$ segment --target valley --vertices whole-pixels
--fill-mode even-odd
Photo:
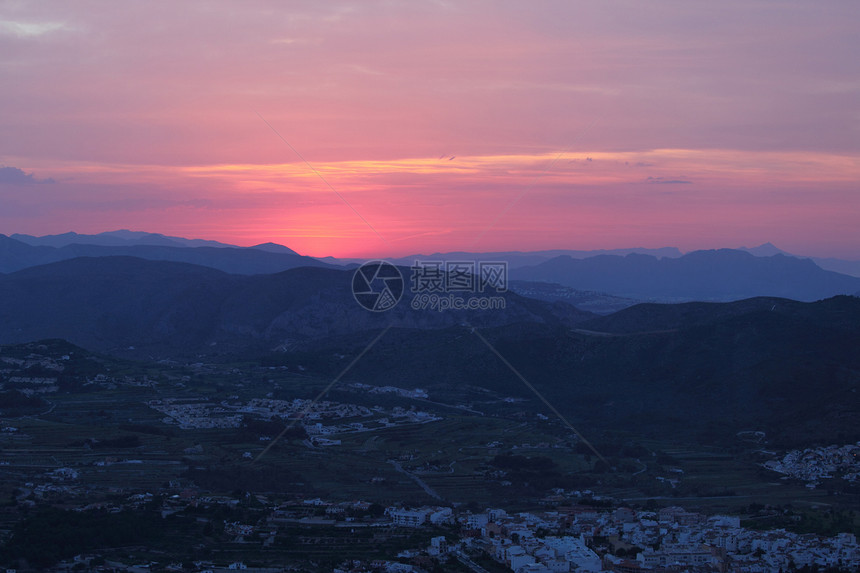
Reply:
[[[37,528],[48,507],[111,523],[131,514],[145,521],[159,514],[161,527],[141,528],[91,546],[93,554],[113,563],[172,560],[186,562],[323,563],[322,571],[348,553],[366,561],[429,542],[431,536],[457,536],[455,523],[490,508],[538,514],[567,507],[632,507],[645,512],[676,505],[705,515],[730,514],[764,524],[778,517],[753,508],[776,508],[801,517],[788,525],[830,536],[835,533],[823,518],[835,511],[855,515],[860,492],[857,482],[842,479],[844,470],[813,487],[765,468],[777,455],[765,433],[740,433],[733,441],[713,446],[683,433],[673,439],[649,437],[610,425],[594,427],[574,417],[573,422],[609,465],[604,463],[536,398],[521,392],[503,393],[480,385],[447,393],[444,384],[429,389],[368,385],[350,374],[315,401],[330,382],[307,362],[276,366],[255,361],[220,363],[140,362],[97,355],[59,340],[0,347],[5,398],[13,392],[39,399],[26,410],[3,409],[3,429],[0,435],[0,499],[7,499],[2,514],[7,559],[72,558],[59,547],[46,554],[16,548],[22,522]],[[453,514],[436,525],[403,529],[383,509],[445,507]],[[374,527],[374,548],[336,543],[343,526]],[[320,535],[329,540],[310,553],[291,543]],[[127,547],[156,541],[168,552],[160,555]],[[247,523],[253,536],[236,536],[225,523]]]

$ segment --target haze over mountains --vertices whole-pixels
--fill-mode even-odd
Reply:
[[[739,250],[745,251],[759,257],[766,256],[772,256],[778,254],[800,258],[808,258],[814,262],[823,269],[858,277],[860,277],[860,260],[848,260],[829,257],[800,257],[779,248],[768,242],[753,248],[741,247]]]
[[[319,376],[332,378],[384,328],[393,327],[349,375],[365,383],[436,389],[452,395],[476,388],[529,398],[522,384],[474,333],[474,327],[562,410],[598,426],[623,427],[665,435],[682,427],[708,440],[722,439],[744,429],[763,429],[785,441],[816,440],[840,431],[846,439],[860,439],[860,374],[860,299],[841,295],[860,291],[860,279],[820,269],[813,261],[778,254],[758,257],[740,250],[699,251],[672,258],[645,254],[601,255],[579,259],[564,255],[511,270],[512,290],[536,294],[534,299],[513,292],[482,293],[504,297],[504,310],[444,311],[412,309],[408,292],[392,311],[371,313],[357,305],[351,291],[352,271],[270,246],[252,248],[134,244],[106,245],[33,245],[0,236],[0,264],[13,271],[0,276],[0,344],[60,337],[87,349],[140,359],[231,360],[257,357],[295,369],[301,366]],[[642,299],[745,299],[724,303],[641,304],[602,317],[571,306],[587,290],[613,311],[637,301],[593,292],[600,291]],[[259,270],[280,265],[293,265],[276,273]],[[400,268],[408,284],[410,268]],[[143,240],[174,240],[157,236]]]
[[[266,244],[245,248],[216,243],[214,247],[206,240],[202,246],[195,242],[183,243],[184,239],[148,234],[124,236],[122,231],[118,235],[108,234],[93,236],[60,235],[44,238],[29,238],[27,242],[0,235],[0,272],[8,273],[35,266],[81,257],[130,256],[144,259],[190,263],[237,274],[259,274],[272,273],[303,266],[322,267],[330,266],[311,257],[302,256],[281,245]]]
[[[561,324],[571,326],[594,316],[562,303],[552,304],[505,292],[506,309],[492,312],[413,310],[407,299],[388,313],[370,313],[355,302],[351,289],[353,271],[313,267],[304,267],[273,274],[233,275],[203,266],[128,257],[83,257],[30,268],[0,277],[0,343],[24,342],[46,338],[62,338],[89,349],[122,353],[133,347],[146,355],[189,355],[204,351],[211,354],[269,350],[320,338],[343,335],[392,325],[407,328],[444,328],[467,321],[477,326],[493,326],[518,322]]]
[[[860,290],[860,278],[823,270],[810,260],[780,255],[757,257],[743,251],[723,249],[712,251],[696,251],[677,258],[658,258],[645,255],[631,254],[624,257],[602,255],[585,259],[575,259],[564,255],[537,265],[515,269],[510,273],[513,279],[550,282],[585,290],[600,291],[628,298],[668,302],[698,300],[730,301],[759,296],[773,296],[805,301],[812,301],[840,294],[851,294]]]
[[[235,247],[234,245],[230,245],[216,241],[167,236],[161,234],[126,230],[118,230],[91,235],[81,234],[73,232],[54,235],[36,236],[24,234],[12,234],[10,238],[35,246],[61,247],[72,244],[82,244],[108,246],[150,245],[180,247]]]
[[[683,254],[679,249],[671,247],[654,249],[640,248],[584,250],[568,250],[560,249],[524,252],[514,251],[474,252],[461,251],[427,254],[417,254],[388,259],[392,263],[404,266],[411,266],[417,260],[450,261],[475,260],[504,261],[512,268],[538,264],[559,256],[567,256],[578,259],[591,257],[599,255],[608,255],[625,256],[633,253],[658,257],[678,257]],[[337,264],[352,265],[364,263],[364,259],[340,259],[332,257],[325,257],[320,260]]]
[[[677,248],[582,251],[562,250],[478,253],[466,252],[442,253],[394,258],[390,262],[407,267],[417,261],[495,260],[508,262],[511,280],[533,285],[513,284],[514,289],[547,300],[578,300],[587,308],[591,300],[575,294],[580,291],[612,295],[614,300],[603,299],[593,310],[607,312],[627,305],[622,299],[667,302],[702,300],[727,301],[759,296],[776,296],[809,301],[836,295],[860,292],[860,278],[823,269],[811,259],[797,258],[767,243],[758,247],[682,253]],[[300,255],[287,247],[271,243],[249,247],[240,247],[209,241],[122,230],[94,235],[65,234],[40,237],[26,235],[0,236],[0,272],[8,273],[34,266],[80,257],[130,256],[151,260],[182,262],[213,268],[232,274],[269,274],[304,266],[351,268],[364,261],[355,259],[315,258]],[[860,261],[829,260],[831,265],[860,271]],[[575,293],[551,293],[539,283],[552,283]]]

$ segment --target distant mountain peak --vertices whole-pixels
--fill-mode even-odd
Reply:
[[[746,247],[740,247],[740,250],[748,252],[758,257],[773,256],[778,254],[792,256],[791,254],[777,247],[770,242],[766,242],[758,246],[750,248]]]
[[[277,253],[298,254],[297,252],[283,245],[271,242],[262,243],[247,248]]]
[[[118,229],[118,230],[99,233],[97,234],[101,236],[114,236],[126,239],[133,239],[148,236],[165,236],[158,233],[153,233],[138,231],[132,231],[128,229]],[[78,233],[71,233],[76,235]]]

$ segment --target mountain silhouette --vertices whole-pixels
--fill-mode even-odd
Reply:
[[[551,282],[581,290],[591,290],[639,300],[680,301],[696,300],[711,301],[727,301],[762,296],[781,297],[804,301],[811,301],[842,294],[850,294],[860,288],[860,278],[823,270],[812,261],[779,254],[767,257],[757,257],[741,250],[722,249],[709,251],[696,251],[677,258],[658,258],[646,255],[632,254],[625,256],[598,256],[580,260],[564,256],[555,258],[538,265],[511,270],[512,279]]]
[[[498,356],[503,356],[552,403],[580,426],[667,438],[683,433],[685,440],[731,445],[740,430],[761,430],[781,445],[860,439],[860,297],[840,296],[810,303],[767,296],[728,303],[639,304],[603,317],[581,311],[568,304],[525,298],[514,293],[494,293],[505,300],[504,310],[447,311],[415,310],[407,297],[387,312],[367,312],[352,296],[353,271],[307,266],[267,275],[236,275],[197,265],[124,257],[82,257],[0,275],[0,344],[61,338],[84,348],[131,358],[223,361],[258,358],[272,365],[304,366],[308,375],[332,379],[384,328],[393,327],[350,372],[351,379],[373,384],[426,388],[433,395],[466,402],[478,396],[515,396],[534,401],[534,395]]]
[[[229,352],[271,348],[309,340],[371,330],[389,325],[407,328],[444,328],[466,322],[482,326],[529,322],[574,325],[595,316],[567,304],[538,301],[509,292],[500,294],[506,307],[498,312],[414,310],[407,296],[392,310],[384,313],[368,312],[357,303],[351,291],[353,271],[316,267],[303,267],[266,275],[234,275],[203,266],[128,257],[83,257],[30,268],[0,276],[0,343],[23,342],[46,338],[61,338],[89,349],[118,352],[134,347],[156,353]]]
[[[332,266],[311,257],[302,256],[285,247],[270,245],[258,246],[264,248],[220,247],[203,246],[199,247],[155,245],[145,244],[111,245],[99,245],[72,243],[57,247],[31,245],[0,234],[0,272],[8,273],[34,266],[81,257],[128,256],[152,260],[181,262],[205,266],[230,273],[245,274],[268,274],[303,266],[327,267]]]

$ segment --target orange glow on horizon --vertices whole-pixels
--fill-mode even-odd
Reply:
[[[184,166],[67,162],[53,168],[58,178],[96,196],[122,199],[122,188],[146,184],[152,204],[124,226],[199,236],[245,246],[272,241],[313,256],[399,256],[422,252],[468,249],[493,250],[630,246],[635,236],[645,237],[647,225],[670,226],[694,239],[694,229],[708,227],[711,221],[764,221],[773,214],[833,217],[833,203],[794,202],[774,208],[775,199],[801,185],[822,186],[827,194],[855,202],[852,184],[860,179],[860,158],[838,154],[720,150],[659,149],[641,152],[584,151],[375,160],[322,162],[312,166],[338,193],[333,193],[305,163],[188,165]],[[593,231],[593,224],[614,219],[627,221],[625,233]],[[381,240],[351,209],[358,211],[385,240]],[[175,191],[180,190],[184,200],[175,204]],[[193,213],[194,226],[181,222]],[[488,225],[479,243],[472,244]],[[566,213],[561,224],[557,216]]]

